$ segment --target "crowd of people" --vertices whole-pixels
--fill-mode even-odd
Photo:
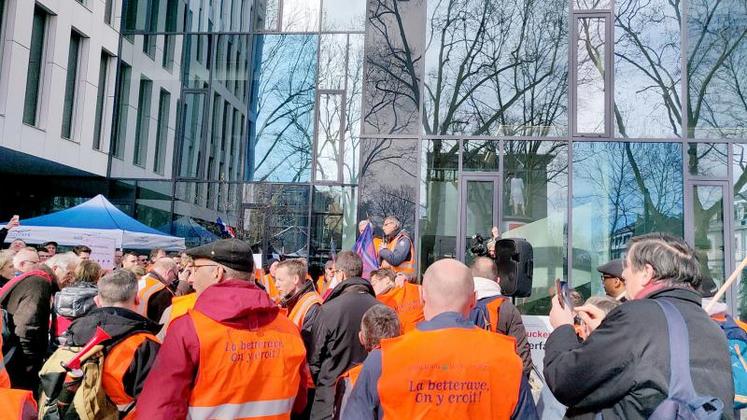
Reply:
[[[15,240],[0,255],[0,296],[4,369],[0,363],[0,419],[53,418],[233,419],[246,418],[342,419],[479,418],[520,419],[557,418],[670,418],[692,412],[698,418],[735,418],[735,389],[729,344],[718,322],[737,322],[726,315],[715,321],[701,307],[703,275],[695,251],[680,239],[659,233],[632,238],[624,259],[598,267],[607,297],[593,296],[584,302],[577,293],[570,305],[555,295],[549,318],[554,329],[545,345],[545,360],[533,360],[520,312],[501,290],[498,268],[490,256],[476,257],[469,267],[454,259],[440,259],[427,268],[417,285],[414,243],[393,216],[383,223],[384,237],[374,244],[378,268],[366,272],[360,252],[342,251],[326,262],[322,275],[312,279],[307,259],[283,257],[256,268],[251,246],[239,239],[223,239],[176,254],[157,249],[145,254],[117,251],[113,269],[104,269],[91,259],[92,249],[81,245],[63,253],[54,241],[35,248]],[[537,364],[543,365],[543,392],[535,392]],[[15,222],[0,231],[0,244]],[[359,225],[363,233],[370,222]]]

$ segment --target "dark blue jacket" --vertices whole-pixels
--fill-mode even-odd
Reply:
[[[380,350],[374,350],[368,356],[343,413],[341,419],[370,420],[383,419],[383,411],[377,389],[377,384],[382,372],[382,362]],[[430,320],[419,323],[416,328],[421,331],[429,331],[450,328],[476,328],[474,324],[456,312],[446,312],[439,315]],[[538,419],[535,404],[526,378],[522,375],[519,400],[513,415],[511,419]]]

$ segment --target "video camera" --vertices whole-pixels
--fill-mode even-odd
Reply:
[[[520,238],[508,238],[495,241],[495,255],[494,259],[497,266],[501,289],[503,295],[517,297],[529,297],[532,291],[533,271],[533,248],[527,240]],[[484,256],[489,256],[487,242],[480,234],[475,234],[471,239],[470,252],[477,257]]]

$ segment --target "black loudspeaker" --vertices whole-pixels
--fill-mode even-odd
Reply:
[[[496,261],[502,294],[507,296],[520,297],[530,297],[532,289],[533,263],[533,249],[531,245],[527,240],[519,238],[510,238],[496,241]]]

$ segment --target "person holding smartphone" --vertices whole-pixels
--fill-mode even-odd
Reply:
[[[14,215],[8,223],[4,227],[0,228],[0,244],[3,244],[10,230],[16,227],[20,226],[20,219],[18,215]]]

